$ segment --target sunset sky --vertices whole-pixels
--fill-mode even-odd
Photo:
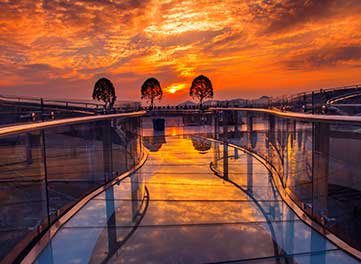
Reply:
[[[361,0],[257,0],[253,1],[211,0],[206,1],[134,0],[116,0],[60,1],[0,0],[0,93],[50,97],[55,98],[77,98],[90,99],[95,81],[101,77],[107,77],[113,82],[119,99],[140,100],[140,87],[146,78],[155,77],[160,81],[164,92],[163,104],[181,102],[189,99],[188,93],[192,79],[201,74],[208,76],[213,82],[216,99],[243,97],[250,98],[265,95],[279,95],[314,89],[361,83]]]

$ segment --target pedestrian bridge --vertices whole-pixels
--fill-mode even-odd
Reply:
[[[359,152],[361,118],[282,113],[261,109],[236,109],[215,109],[194,115],[201,115],[199,125],[186,126],[182,117],[166,117],[166,131],[153,131],[150,118],[144,112],[75,118],[0,129],[1,165],[1,187],[0,258],[3,263],[263,263],[360,263],[360,232],[361,192]],[[212,119],[211,123],[201,121]]]

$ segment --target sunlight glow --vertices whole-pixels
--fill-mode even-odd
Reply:
[[[174,94],[178,91],[183,90],[185,87],[186,89],[186,84],[182,83],[178,84],[173,84],[167,87],[166,90],[169,93]]]

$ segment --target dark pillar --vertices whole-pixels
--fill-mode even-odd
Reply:
[[[235,123],[234,128],[235,134],[235,138],[239,139],[240,137],[241,131],[240,133],[239,122],[239,113],[238,111],[234,111],[234,117]]]
[[[252,193],[253,191],[253,159],[251,155],[247,155],[247,189],[249,193]],[[247,147],[248,149],[252,149],[252,142],[253,124],[253,117],[248,111],[247,113]]]
[[[139,214],[139,206],[141,205],[142,201],[141,201],[143,197],[141,197],[142,192],[141,188],[144,188],[138,173],[140,173],[141,172],[137,172],[137,173],[132,176],[131,175],[130,181],[131,179],[131,189],[132,209],[132,221],[134,222]]]
[[[102,126],[103,146],[103,153],[104,173],[104,181],[106,182],[112,179],[113,166],[112,165],[112,146],[111,125],[111,120],[107,120],[102,123],[103,127]]]
[[[26,133],[26,140],[25,138],[26,142],[26,161],[28,165],[29,163],[29,165],[33,163],[32,150],[32,137],[31,133]]]
[[[313,230],[311,233],[311,251],[314,252],[320,251],[327,250],[326,245],[326,239]],[[314,264],[325,264],[326,262],[326,254],[313,254],[315,255],[310,258],[311,262],[309,263]]]
[[[228,115],[226,111],[223,111],[222,115],[223,113],[223,141],[228,142],[228,121],[227,117]]]
[[[238,149],[236,148],[234,148],[234,158],[237,160],[239,157]]]
[[[313,198],[313,214],[316,216],[327,216],[327,206],[328,190],[329,156],[329,124],[323,123],[315,123],[313,126],[313,182],[312,188]]]
[[[251,149],[252,147],[252,139],[253,123],[253,117],[248,111],[247,113],[247,148]]]
[[[219,116],[218,111],[216,111],[213,113],[214,125],[214,137],[215,139],[219,139]]]
[[[164,131],[165,129],[165,119],[161,118],[156,118],[158,119],[154,119],[152,120],[153,124],[153,129],[157,131]]]
[[[251,155],[247,155],[247,189],[248,193],[252,193],[253,191],[253,159]]]
[[[270,115],[269,118],[269,139],[270,143],[275,144],[275,117],[272,115]]]
[[[227,179],[228,179],[228,151],[228,144],[225,142],[223,145],[223,166],[224,178]]]
[[[113,191],[114,186],[112,186],[105,190],[106,200],[105,198],[106,208],[107,225],[108,243],[108,249],[109,255],[112,255],[116,250],[117,239],[116,224],[115,206],[114,201],[114,189]]]

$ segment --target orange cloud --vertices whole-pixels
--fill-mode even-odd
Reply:
[[[4,80],[0,82],[1,93],[31,94],[35,96],[90,98],[91,90],[96,79],[103,75],[113,80],[120,98],[139,100],[139,87],[146,78],[153,76],[159,79],[166,91],[175,95],[164,98],[164,104],[187,99],[187,93],[180,92],[190,85],[193,78],[200,74],[209,76],[214,84],[216,98],[249,97],[289,93],[316,88],[349,84],[360,82],[361,41],[360,22],[361,2],[357,0],[301,0],[237,1],[229,0],[171,1],[167,0],[123,1],[112,1],[108,0],[92,1],[78,0],[73,2],[55,1],[1,1],[0,28],[0,69]]]

